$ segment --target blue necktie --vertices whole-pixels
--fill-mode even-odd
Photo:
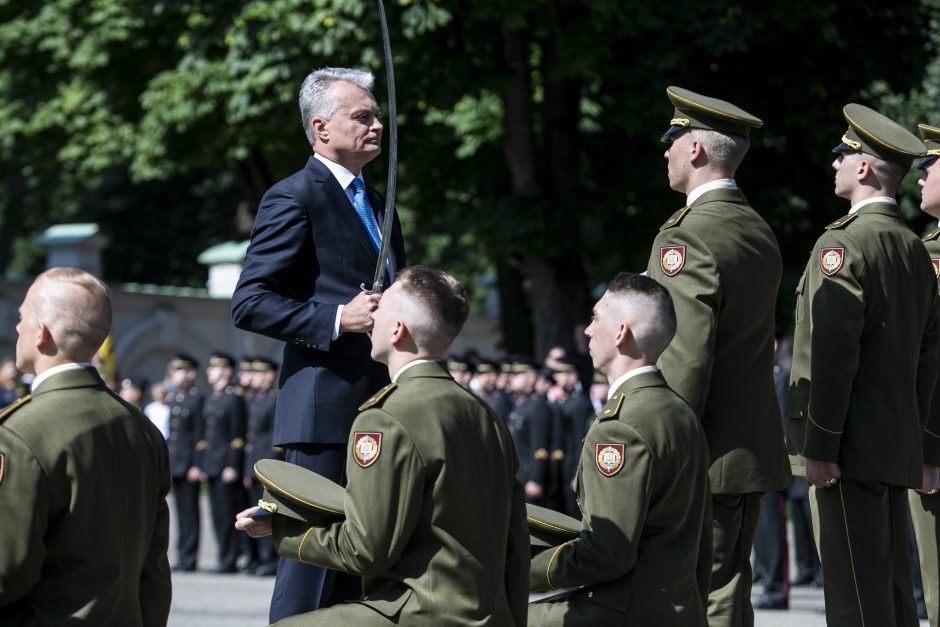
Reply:
[[[381,246],[380,236],[374,213],[367,196],[365,192],[363,181],[357,177],[353,179],[351,184],[354,190],[353,204],[357,214],[362,224],[365,228],[376,251],[380,250]]]

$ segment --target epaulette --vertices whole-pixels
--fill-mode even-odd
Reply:
[[[363,411],[379,405],[397,388],[397,384],[393,382],[384,387],[361,405],[359,406],[358,410]]]
[[[244,440],[238,436],[230,442],[230,448],[235,449],[240,449],[244,448],[245,444]]]
[[[674,227],[679,225],[684,218],[688,213],[691,207],[686,206],[672,215],[660,228],[659,230],[662,231],[666,229]]]
[[[7,417],[13,413],[18,409],[23,406],[31,400],[31,396],[27,394],[10,405],[3,410],[0,414],[0,422],[3,422]]]
[[[620,393],[609,401],[597,418],[598,421],[611,419],[618,417],[620,409],[624,399],[624,394]]]
[[[856,212],[842,217],[825,227],[826,230],[838,229],[842,228],[860,215]]]
[[[938,228],[922,238],[922,242],[927,242],[936,239],[940,236],[940,228]]]
[[[206,440],[201,440],[196,443],[195,448],[198,451],[202,451],[208,448],[208,441]]]

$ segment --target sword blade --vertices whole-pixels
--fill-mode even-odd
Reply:
[[[383,0],[377,0],[378,4],[382,33],[388,93],[389,118],[388,122],[389,138],[389,155],[387,184],[382,229],[382,242],[375,272],[372,293],[381,293],[384,287],[385,275],[390,253],[390,241],[393,224],[397,177],[398,138],[396,97],[393,62],[388,28]]]

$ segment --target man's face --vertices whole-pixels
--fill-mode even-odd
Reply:
[[[594,367],[606,373],[606,368],[618,353],[615,339],[619,328],[619,323],[612,314],[609,293],[605,292],[604,296],[598,301],[593,310],[590,324],[585,330],[585,334],[589,339],[589,351]]]
[[[376,309],[372,314],[373,322],[373,329],[371,335],[372,346],[371,356],[374,361],[387,364],[392,348],[390,335],[395,328],[395,324],[400,318],[399,314],[400,284],[396,282],[383,293]]]
[[[35,360],[39,353],[36,344],[40,336],[40,330],[38,322],[34,318],[34,304],[38,296],[38,281],[30,287],[19,309],[19,320],[16,326],[16,331],[18,335],[15,352],[15,365],[21,372],[35,374]]]
[[[921,188],[921,202],[920,207],[922,211],[936,218],[940,219],[940,164],[940,159],[934,159],[924,170],[918,182]]]
[[[538,375],[535,371],[524,371],[513,375],[512,382],[512,391],[519,393],[528,394],[534,390],[536,380]]]
[[[207,381],[210,385],[214,385],[217,383],[230,380],[232,373],[232,369],[225,366],[208,366],[206,370],[206,375]]]
[[[328,120],[323,121],[324,129],[328,134],[325,148],[341,163],[355,173],[381,153],[381,143],[383,126],[379,119],[378,105],[368,92],[350,83],[343,81],[336,81],[329,88],[339,101],[339,106]]]
[[[850,199],[857,182],[856,175],[857,169],[862,156],[858,153],[840,153],[832,163],[832,167],[834,171],[834,193],[838,196],[843,198]]]
[[[177,387],[181,387],[187,382],[187,378],[188,370],[184,368],[177,368],[170,371],[169,376],[170,381],[172,385]]]
[[[688,159],[688,149],[687,145],[690,140],[689,132],[684,130],[678,132],[671,136],[672,140],[663,154],[667,162],[667,177],[670,188],[681,193],[686,193],[686,185],[688,178],[688,173],[690,165]]]

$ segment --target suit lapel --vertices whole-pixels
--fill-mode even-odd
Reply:
[[[308,161],[308,166],[312,171],[319,182],[324,195],[329,199],[331,208],[339,221],[346,226],[352,236],[375,263],[378,256],[370,238],[344,191],[327,167],[321,163],[316,158],[312,157]]]

